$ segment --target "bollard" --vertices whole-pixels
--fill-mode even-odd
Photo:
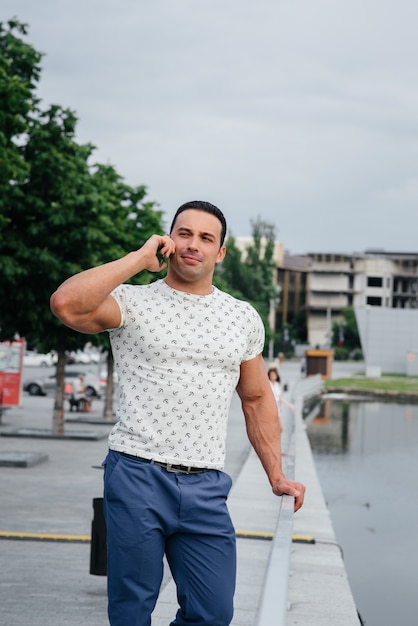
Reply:
[[[102,576],[107,576],[107,532],[103,507],[103,498],[93,498],[93,506],[94,514],[92,523],[91,536],[90,570],[90,574]]]

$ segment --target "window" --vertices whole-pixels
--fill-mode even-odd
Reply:
[[[382,304],[382,298],[378,297],[367,297],[367,305],[376,306],[381,306]]]
[[[369,276],[367,278],[367,286],[370,287],[382,287],[383,285],[383,277]]]

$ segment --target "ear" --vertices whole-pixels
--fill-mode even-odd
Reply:
[[[218,254],[216,261],[216,263],[221,263],[225,257],[226,253],[226,247],[224,246],[222,246],[219,251]]]

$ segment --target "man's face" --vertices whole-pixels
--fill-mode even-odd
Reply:
[[[215,265],[223,260],[226,251],[224,246],[220,247],[220,243],[222,226],[218,218],[211,214],[200,210],[192,209],[186,209],[177,217],[170,235],[174,242],[176,247],[175,253],[170,257],[169,272],[172,277],[188,283],[211,282]]]

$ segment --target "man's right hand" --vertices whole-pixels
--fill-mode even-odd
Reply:
[[[166,268],[168,263],[163,259],[167,259],[175,252],[175,246],[174,242],[169,235],[152,235],[145,243],[139,251],[143,256],[145,264],[145,269],[151,272],[157,272]]]

